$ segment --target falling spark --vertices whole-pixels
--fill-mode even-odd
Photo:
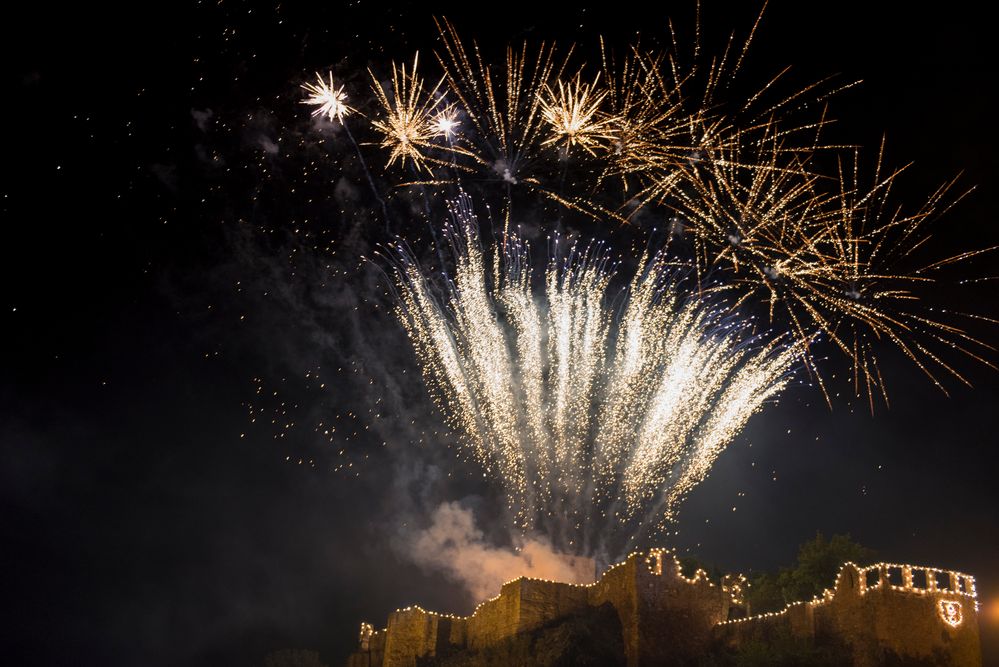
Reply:
[[[436,402],[473,457],[503,486],[520,527],[544,532],[564,550],[606,550],[614,539],[625,540],[651,518],[672,519],[680,499],[709,473],[712,463],[752,416],[787,385],[798,350],[797,345],[761,344],[745,334],[748,327],[698,301],[681,296],[662,254],[650,259],[631,281],[623,314],[617,316],[610,304],[616,270],[600,245],[555,249],[543,274],[544,294],[535,294],[529,244],[515,236],[493,249],[492,263],[480,245],[478,227],[466,199],[453,205],[454,217],[446,232],[455,254],[453,277],[443,291],[435,289],[408,252],[397,246],[398,315],[409,334]]]

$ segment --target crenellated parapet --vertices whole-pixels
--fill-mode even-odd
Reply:
[[[815,642],[835,642],[849,648],[855,667],[871,667],[902,659],[965,667],[978,667],[981,663],[977,616],[978,604],[974,578],[959,572],[928,567],[891,563],[877,563],[863,568],[847,562],[841,569],[833,587],[817,599],[789,604],[784,610],[723,622],[717,627],[716,636],[731,646],[738,646],[752,640],[763,640],[777,632],[786,632],[797,638]]]
[[[621,662],[629,666],[683,664],[719,642],[734,647],[782,633],[810,642],[835,642],[850,649],[855,667],[875,667],[896,656],[928,660],[957,667],[978,667],[981,663],[977,622],[978,605],[974,579],[966,574],[942,569],[885,563],[862,567],[847,562],[841,569],[833,588],[811,601],[790,604],[782,611],[746,617],[743,596],[747,581],[741,576],[727,576],[719,582],[711,581],[702,569],[686,577],[675,555],[664,549],[631,554],[591,584],[573,584],[521,577],[503,585],[498,595],[479,604],[470,616],[441,614],[414,607],[393,611],[383,631],[362,623],[358,650],[349,658],[348,667],[411,667],[434,664],[457,652],[490,650],[524,636],[607,608],[620,626],[623,651]]]

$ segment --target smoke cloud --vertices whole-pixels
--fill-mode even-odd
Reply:
[[[444,502],[438,506],[431,516],[431,525],[426,529],[411,535],[405,545],[409,557],[421,567],[437,570],[464,586],[477,602],[498,594],[503,583],[521,577],[555,580],[568,583],[590,583],[595,579],[594,562],[590,559],[556,552],[547,540],[536,537],[521,539],[515,548],[497,548],[485,541],[483,533],[476,526],[472,511],[455,502]]]

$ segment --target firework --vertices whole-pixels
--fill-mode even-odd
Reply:
[[[689,130],[699,121],[685,112],[681,87],[665,68],[664,56],[646,53],[637,46],[631,47],[619,65],[601,40],[602,75],[607,87],[608,125],[610,152],[603,177],[614,176],[621,178],[626,193],[629,189],[628,177],[636,179],[647,188],[654,185],[657,193],[666,193],[675,182],[679,172],[673,168],[690,155]],[[639,199],[649,199],[655,195],[646,190],[639,195]],[[653,165],[659,173],[653,173]]]
[[[932,222],[959,200],[949,182],[911,214],[892,202],[891,189],[899,173],[883,169],[881,148],[871,179],[862,178],[856,147],[825,143],[828,97],[844,89],[825,79],[782,93],[785,69],[742,99],[727,100],[760,23],[738,47],[733,35],[720,57],[703,60],[698,39],[690,65],[681,63],[676,39],[667,55],[632,45],[620,60],[602,43],[597,74],[572,65],[575,46],[561,51],[551,45],[508,47],[503,61],[491,63],[446,20],[439,22],[441,80],[427,93],[415,70],[394,67],[391,95],[377,82],[373,89],[384,113],[371,124],[390,154],[388,164],[408,162],[427,177],[399,185],[420,185],[429,222],[431,202],[447,199],[425,189],[432,184],[454,196],[468,187],[504,214],[501,243],[484,249],[466,199],[459,199],[445,237],[454,254],[451,271],[438,245],[440,264],[431,281],[400,242],[396,250],[399,311],[434,398],[473,459],[502,484],[519,526],[541,530],[566,551],[590,553],[656,519],[671,519],[682,497],[709,473],[713,461],[758,410],[786,386],[791,365],[803,366],[831,404],[831,394],[817,350],[841,352],[852,369],[854,394],[870,402],[888,397],[877,356],[886,346],[899,350],[942,388],[944,375],[966,381],[948,357],[955,351],[986,364],[989,347],[957,326],[961,313],[933,308],[922,299],[941,271],[990,249],[923,261]],[[545,271],[532,270],[529,244],[510,232],[514,200],[533,217],[568,225],[611,221],[639,237],[665,227],[671,232],[660,253],[646,254],[614,310],[608,304],[623,278],[604,247],[555,243]],[[331,82],[306,88],[317,111],[342,120],[344,96]],[[685,271],[681,289],[675,271]]]
[[[404,164],[408,158],[417,169],[429,170],[425,151],[432,147],[431,140],[440,133],[441,116],[433,117],[440,102],[436,95],[442,81],[437,83],[428,93],[424,94],[424,81],[417,75],[418,55],[414,59],[411,70],[407,72],[405,65],[398,67],[393,63],[392,70],[392,90],[391,99],[373,73],[369,72],[373,83],[372,87],[385,115],[371,124],[383,137],[380,145],[391,150],[386,166],[391,166],[398,160]]]
[[[343,86],[335,87],[331,71],[326,82],[317,72],[317,80],[315,84],[306,83],[300,86],[310,94],[302,103],[318,106],[312,113],[312,117],[326,115],[330,121],[336,120],[341,124],[354,147],[360,164],[373,194],[381,209],[387,230],[389,223],[389,215],[384,199],[376,186],[363,154],[348,125],[344,120],[346,116],[356,111],[345,104],[346,96]]]
[[[437,136],[442,136],[449,140],[452,138],[457,131],[459,124],[456,112],[452,104],[437,113],[432,123],[433,130]]]
[[[398,258],[399,315],[418,354],[428,384],[440,408],[473,457],[502,484],[521,528],[543,530],[566,551],[606,550],[614,539],[625,540],[650,517],[671,518],[680,499],[706,476],[715,458],[760,408],[786,386],[798,347],[751,340],[743,324],[678,291],[663,255],[646,261],[626,291],[627,304],[618,317],[610,307],[616,270],[600,245],[555,247],[546,269],[538,277],[531,267],[529,244],[514,236],[492,250],[492,259],[480,247],[478,228],[466,202],[462,202],[446,232],[455,254],[453,276],[441,290],[432,285],[409,254],[400,250]],[[542,281],[541,294],[533,288],[536,276]]]
[[[452,25],[445,21],[438,24],[444,45],[444,53],[437,56],[450,88],[466,114],[476,135],[469,143],[469,154],[478,165],[489,169],[506,184],[514,185],[530,179],[528,166],[538,155],[542,131],[542,96],[545,86],[564,71],[567,56],[559,57],[554,46],[542,44],[534,58],[530,55],[526,44],[519,50],[507,48],[502,84],[494,84],[494,77],[476,45],[471,56]]]
[[[606,131],[612,121],[599,112],[601,104],[608,93],[598,88],[599,78],[591,83],[584,82],[582,72],[578,72],[567,85],[559,80],[555,89],[546,84],[542,101],[542,117],[550,128],[550,135],[541,145],[563,144],[566,156],[570,147],[579,146],[592,156],[597,156],[594,149],[611,136]]]
[[[907,356],[945,393],[943,373],[969,385],[962,373],[947,358],[954,350],[994,368],[984,354],[994,351],[994,347],[970,335],[948,319],[962,316],[994,323],[993,319],[925,305],[919,294],[936,281],[940,270],[996,249],[978,249],[939,259],[917,261],[918,252],[930,238],[928,226],[968,193],[949,195],[957,181],[945,182],[912,213],[892,203],[891,189],[900,172],[882,173],[883,143],[868,187],[862,185],[860,162],[855,152],[851,166],[841,168],[840,188],[819,246],[827,270],[821,280],[811,282],[805,295],[791,295],[798,301],[809,299],[814,318],[841,323],[840,328],[820,327],[826,336],[851,359],[855,392],[867,394],[872,409],[876,393],[888,401],[885,383],[879,368],[875,351],[879,341],[888,341]]]
[[[306,83],[300,86],[310,94],[302,103],[317,106],[312,112],[313,116],[326,115],[332,121],[343,122],[344,117],[355,110],[345,104],[346,96],[342,86],[336,87],[333,80],[332,72],[329,72],[328,81],[316,72],[316,83]]]

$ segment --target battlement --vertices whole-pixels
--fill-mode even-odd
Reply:
[[[967,599],[977,614],[979,608],[974,577],[959,572],[927,567],[890,563],[877,563],[862,568],[848,562],[842,566],[833,588],[825,591],[823,596],[809,601],[800,601],[789,604],[784,610],[723,621],[720,625],[743,623],[749,623],[790,613],[792,609],[801,605],[817,606],[832,603],[836,598],[836,592],[843,582],[861,596],[878,591],[932,596],[942,600],[957,595]],[[961,622],[955,619],[953,603],[963,610],[964,602],[948,603],[949,614],[942,611],[944,606],[940,605],[941,615],[947,617],[947,622],[955,627]]]
[[[981,663],[977,622],[978,606],[974,578],[959,572],[885,562],[861,568],[849,562],[842,567],[833,588],[816,600],[794,603],[779,612],[748,616],[743,597],[745,577],[729,575],[716,584],[701,570],[686,578],[676,557],[664,549],[630,554],[625,560],[607,569],[597,582],[574,584],[522,577],[505,583],[498,595],[479,604],[470,616],[442,614],[411,606],[391,613],[386,628],[377,631],[368,623],[361,624],[360,647],[348,660],[348,667],[415,667],[418,661],[430,666],[456,652],[489,650],[521,636],[611,607],[620,625],[624,664],[632,666],[681,664],[720,643],[733,647],[785,633],[810,642],[834,642],[848,647],[856,667],[882,665],[889,655],[912,657],[960,667],[978,667]]]
[[[927,567],[889,563],[878,563],[864,568],[858,568],[860,589],[862,593],[887,585],[894,591],[923,593],[927,594],[938,593],[957,594],[976,600],[977,596],[974,577],[955,571],[950,571]]]
[[[649,615],[649,607],[677,610],[683,618],[673,619],[678,633],[682,630],[687,642],[707,639],[714,624],[727,617],[730,607],[743,604],[740,597],[743,578],[729,578],[724,585],[715,585],[701,569],[691,577],[683,577],[678,559],[666,550],[654,550],[644,553],[633,553],[623,561],[607,569],[599,580],[589,584],[574,584],[523,577],[504,583],[498,595],[479,604],[469,617],[427,611],[414,605],[391,613],[386,628],[376,631],[368,622],[361,625],[360,647],[348,661],[349,667],[415,667],[417,658],[438,657],[459,650],[485,648],[517,635],[606,604],[618,611],[626,637],[624,643],[629,664],[640,664],[642,655],[657,647],[646,638],[653,629],[648,622],[655,617],[658,626],[670,622],[670,614]]]
[[[847,646],[857,667],[873,667],[901,657],[926,661],[931,664],[979,666],[981,662],[977,617],[979,607],[974,578],[963,573],[935,568],[889,563],[879,563],[862,568],[847,562],[840,570],[833,588],[825,591],[823,596],[809,601],[791,603],[784,610],[721,622],[716,631],[716,638],[731,646],[738,646],[748,641],[763,640],[782,632],[814,642],[835,642]]]

